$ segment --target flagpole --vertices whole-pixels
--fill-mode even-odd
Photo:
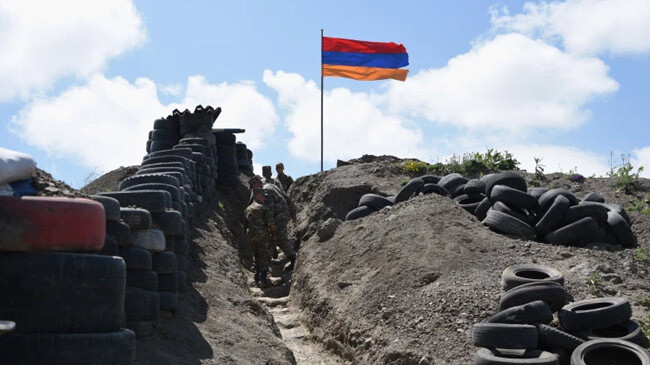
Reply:
[[[324,80],[323,73],[323,51],[322,53],[323,47],[323,33],[324,29],[321,29],[321,158],[320,167],[321,173],[323,170],[323,78]]]

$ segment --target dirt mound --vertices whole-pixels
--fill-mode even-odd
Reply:
[[[36,169],[32,177],[32,185],[36,190],[38,196],[53,196],[76,197],[87,197],[87,195],[71,187],[62,181],[54,179],[50,174],[43,170],[36,168]]]
[[[135,174],[140,166],[134,165],[135,166],[120,167],[101,176],[80,189],[80,191],[86,194],[94,194],[102,192],[118,191],[119,182]]]
[[[295,237],[303,239],[293,279],[290,306],[301,311],[308,327],[331,350],[353,363],[422,364],[472,364],[474,349],[471,343],[471,326],[496,312],[501,292],[500,276],[504,268],[516,264],[537,263],[557,268],[565,274],[567,290],[578,300],[594,296],[611,295],[626,296],[633,304],[634,317],[645,321],[649,308],[638,304],[650,288],[648,260],[638,257],[636,249],[613,252],[557,246],[511,238],[491,231],[448,198],[436,195],[421,196],[382,210],[362,219],[342,223],[331,239],[321,242],[314,233],[326,218],[341,218],[357,204],[361,195],[370,192],[389,195],[398,191],[404,176],[395,160],[366,159],[372,162],[348,165],[297,180],[289,191],[299,207],[298,222]],[[574,182],[562,175],[548,175],[542,186],[564,187],[576,193],[597,191],[609,201],[628,206],[630,197],[612,191],[610,179],[588,179],[584,182]],[[650,250],[650,217],[630,211],[633,228],[642,250]]]
[[[248,199],[248,190],[242,185],[225,187],[213,200],[204,201],[197,213],[192,234],[191,259],[192,270],[188,275],[190,286],[188,293],[179,293],[179,309],[173,317],[159,319],[153,336],[137,340],[137,363],[142,364],[295,364],[294,357],[283,341],[271,315],[266,308],[251,296],[239,257],[238,247],[247,248],[247,242],[242,242],[240,216]]]

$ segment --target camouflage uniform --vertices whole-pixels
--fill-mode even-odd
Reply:
[[[287,192],[292,184],[293,184],[293,180],[291,176],[285,175],[287,174],[282,173],[277,175],[277,180],[279,180],[280,181],[285,192]]]
[[[280,188],[284,193],[286,190],[283,186],[283,185],[278,179],[270,177],[263,179],[263,184],[272,184]]]
[[[255,201],[247,207],[245,211],[245,223],[246,233],[252,250],[254,254],[258,271],[268,271],[271,259],[269,232],[274,225],[272,212],[259,203]]]
[[[290,219],[296,212],[296,208],[292,201],[284,192],[281,188],[273,184],[265,183],[263,187],[267,197],[265,205],[268,210],[273,212],[276,228],[274,244],[279,247],[285,254],[289,258],[295,257],[295,252],[288,238],[287,226]]]

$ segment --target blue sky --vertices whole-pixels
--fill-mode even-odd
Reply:
[[[53,7],[44,2],[0,5],[0,42],[12,56],[0,61],[0,146],[33,154],[40,167],[78,188],[89,174],[139,162],[144,152],[146,134],[156,118],[170,113],[173,108],[208,104],[224,108],[215,126],[248,128],[241,139],[253,149],[255,163],[268,164],[283,161],[294,178],[318,171],[319,145],[320,29],[324,27],[326,36],[404,43],[410,56],[409,77],[405,83],[394,81],[364,82],[333,78],[325,78],[326,168],[334,165],[337,158],[350,159],[365,153],[414,157],[434,162],[462,152],[482,151],[490,147],[512,150],[528,170],[533,166],[533,156],[542,157],[548,171],[574,169],[589,175],[606,173],[610,152],[630,154],[635,165],[650,165],[650,128],[647,121],[650,110],[650,2],[646,0],[582,0],[539,2],[413,1],[396,7],[393,2],[367,1],[293,2],[135,1],[121,0],[99,5],[70,0]]]

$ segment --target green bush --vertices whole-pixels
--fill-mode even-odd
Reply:
[[[642,199],[633,199],[630,206],[627,207],[626,210],[631,211],[636,211],[641,213],[642,214],[646,215],[650,215],[650,194],[646,194]]]
[[[637,168],[636,172],[634,172],[634,168],[631,163],[629,155],[621,155],[621,162],[617,165],[613,158],[613,153],[610,158],[610,171],[606,174],[613,179],[613,186],[626,194],[632,194],[639,186],[639,174],[643,171],[643,167],[641,166]]]
[[[487,173],[505,170],[516,170],[520,163],[514,157],[511,153],[507,151],[501,152],[489,149],[484,153],[475,152],[462,155],[453,155],[443,163],[439,162],[433,164],[429,164],[419,161],[406,161],[402,167],[405,172],[411,174],[418,174],[431,173],[439,175],[445,175],[451,173],[459,173],[467,177],[479,177]]]
[[[408,174],[412,174],[421,175],[426,174],[429,169],[429,164],[426,163],[421,161],[413,160],[409,160],[403,163],[403,171]]]

